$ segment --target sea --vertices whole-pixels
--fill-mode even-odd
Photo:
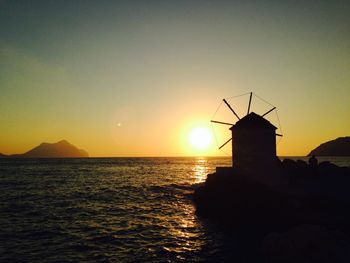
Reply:
[[[208,173],[214,172],[217,166],[231,166],[230,157],[188,157],[186,158],[111,158],[43,159],[0,159],[0,262],[243,262],[244,258],[239,248],[239,241],[233,233],[228,233],[214,222],[197,216],[191,194],[196,187],[204,182]],[[326,160],[342,166],[350,166],[350,158],[324,157],[319,161]],[[289,157],[293,159],[307,159],[304,157]]]

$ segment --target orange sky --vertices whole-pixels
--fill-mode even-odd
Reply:
[[[147,5],[140,3],[113,3],[105,1],[84,4],[67,2],[48,4],[21,5],[14,1],[0,1],[0,152],[8,154],[24,152],[44,141],[55,142],[64,139],[89,152],[91,156],[159,156],[224,155],[214,143],[204,150],[194,149],[188,140],[191,130],[196,127],[211,127],[209,122],[222,99],[252,91],[277,107],[284,136],[277,149],[279,155],[305,155],[313,148],[325,141],[350,134],[350,52],[349,17],[350,5],[334,1],[327,3],[297,3],[290,1],[268,1],[263,4],[257,3],[217,1],[213,2],[181,1],[177,4],[165,1],[155,1]],[[247,103],[243,101],[232,101],[234,109],[245,111]]]

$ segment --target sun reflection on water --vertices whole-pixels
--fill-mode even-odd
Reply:
[[[173,238],[173,243],[169,243],[162,248],[167,251],[176,253],[180,257],[187,253],[196,253],[200,252],[205,242],[201,237],[202,233],[198,231],[199,225],[194,213],[194,210],[191,204],[181,203],[181,211],[180,215],[176,217],[176,220],[172,222],[168,229],[168,234]]]
[[[192,169],[192,176],[191,176],[195,184],[204,182],[208,173],[209,173],[208,161],[204,158],[198,158]]]

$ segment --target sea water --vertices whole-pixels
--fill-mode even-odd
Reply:
[[[240,261],[239,247],[234,236],[227,234],[216,225],[202,218],[197,217],[190,195],[195,186],[205,181],[207,173],[214,172],[217,166],[231,166],[231,158],[88,158],[84,159],[0,159],[0,262],[75,262],[79,261],[90,262],[201,262]],[[350,165],[350,158],[332,158],[335,164]]]

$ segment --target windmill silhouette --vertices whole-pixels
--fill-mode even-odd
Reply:
[[[231,137],[218,147],[221,149],[227,145],[232,140],[232,164],[236,167],[247,168],[262,166],[270,165],[276,161],[276,136],[283,136],[280,134],[276,133],[277,127],[270,123],[265,117],[276,109],[276,107],[270,104],[272,108],[260,115],[252,111],[250,112],[252,103],[253,93],[250,92],[249,100],[246,114],[241,118],[231,106],[225,98],[223,102],[233,114],[237,120],[235,123],[231,123],[217,120],[211,120],[212,123],[231,126],[228,130],[231,130]],[[257,95],[253,94],[259,98]]]

